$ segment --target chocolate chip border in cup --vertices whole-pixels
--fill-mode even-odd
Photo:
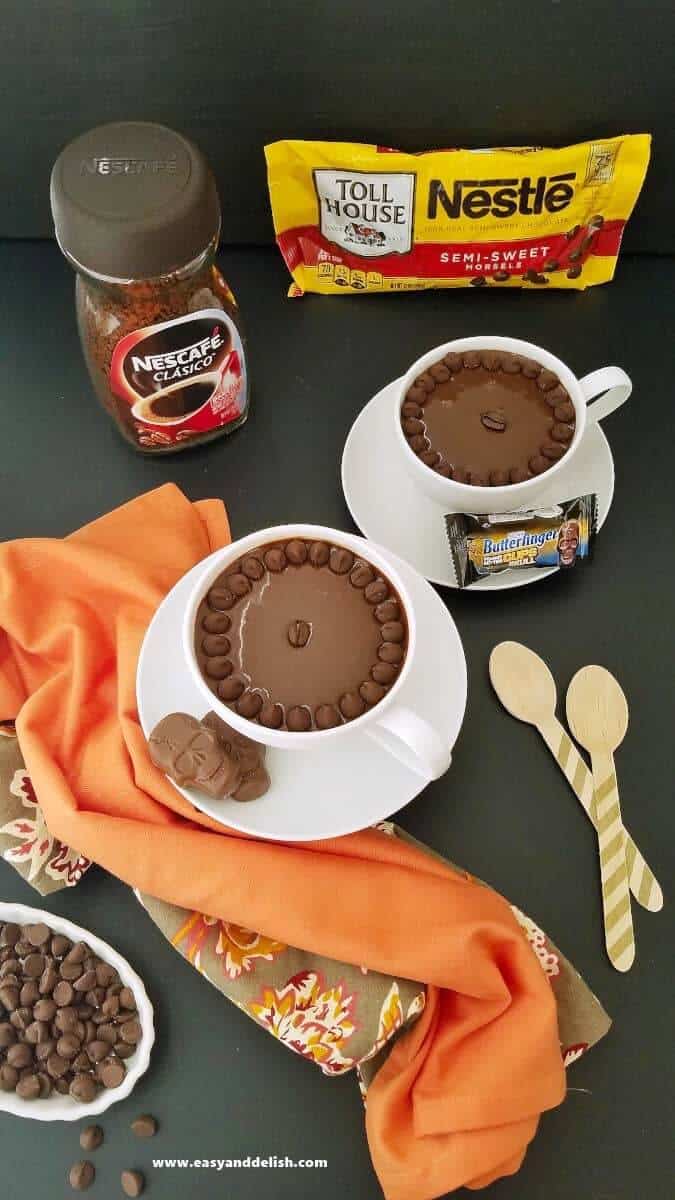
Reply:
[[[408,708],[400,695],[415,657],[417,643],[415,614],[408,590],[394,565],[380,553],[379,549],[360,537],[327,527],[307,524],[277,526],[256,532],[215,553],[203,565],[196,578],[183,619],[183,655],[192,678],[203,698],[205,711],[211,709],[248,737],[280,749],[316,749],[325,740],[352,736],[355,730],[362,731],[427,778],[435,778],[446,770],[450,760],[450,753],[427,720]],[[202,674],[195,647],[196,622],[200,606],[220,576],[229,571],[239,574],[235,567],[274,545],[303,542],[306,547],[319,543],[337,551],[347,551],[351,569],[358,563],[365,563],[371,568],[376,579],[386,580],[396,595],[407,636],[407,648],[395,677],[377,692],[377,699],[352,719],[327,722],[326,727],[296,728],[272,727],[259,723],[257,712],[249,719],[221,698]],[[325,696],[326,705],[339,705],[339,697]],[[347,582],[345,586],[357,591],[357,586]],[[378,622],[373,610],[372,620],[376,629]],[[357,694],[361,680],[354,679]],[[302,706],[303,698],[299,695],[297,705]]]
[[[446,512],[505,512],[521,507],[528,507],[541,498],[551,499],[556,493],[557,474],[570,465],[582,440],[586,426],[588,405],[601,392],[608,393],[593,404],[596,420],[626,400],[631,390],[630,380],[619,367],[603,368],[581,379],[577,378],[566,364],[547,350],[535,344],[502,336],[481,335],[452,341],[436,347],[418,359],[392,389],[391,417],[399,464],[409,474],[418,488],[444,507]],[[565,454],[547,469],[520,482],[486,486],[451,478],[430,468],[410,445],[401,423],[402,407],[417,381],[449,355],[471,355],[471,361],[488,352],[503,353],[515,356],[522,362],[535,363],[551,375],[543,376],[547,380],[554,376],[574,407],[574,431]]]
[[[154,1042],[153,1010],[141,979],[121,955],[92,933],[53,913],[7,902],[0,902],[0,928],[15,926],[34,930],[36,939],[47,928],[50,941],[56,939],[59,943],[53,956],[55,965],[68,960],[67,955],[85,945],[93,957],[119,977],[115,985],[132,992],[135,1010],[129,1012],[140,1027],[139,1037],[125,1059],[119,1058],[124,1070],[118,1083],[116,1078],[100,1089],[92,1100],[80,1100],[54,1086],[64,1059],[66,1069],[76,1063],[79,1056],[88,1053],[81,1048],[69,1061],[67,1054],[59,1054],[57,1047],[53,1047],[52,1072],[44,1071],[42,1061],[37,1062],[38,1055],[50,1047],[51,1041],[42,1027],[43,1023],[37,1017],[28,1042],[36,1062],[25,1066],[26,1080],[31,1072],[38,1079],[41,1073],[48,1075],[52,1086],[48,1095],[46,1086],[33,1098],[23,1097],[14,1090],[0,1090],[0,1111],[39,1120],[82,1120],[103,1112],[114,1103],[127,1097],[149,1064],[151,1050]],[[44,976],[49,973],[46,967],[44,972],[35,979],[41,999],[49,1002],[49,981]],[[52,998],[57,1012],[69,1015],[73,1006],[60,1003],[68,996]],[[91,1072],[99,1071],[100,1064],[92,1060],[87,1070]],[[9,1021],[5,1005],[3,1022],[15,1029],[14,1022]],[[96,1011],[93,993],[90,1005],[85,994],[84,1004]],[[37,959],[43,953],[39,944],[31,958]],[[73,957],[73,969],[66,974],[75,975],[77,952]],[[75,981],[87,977],[81,974],[68,985],[74,990]],[[97,1028],[102,1028],[105,1023],[102,1011]],[[100,1062],[112,1061],[114,1056],[105,1056]],[[16,1048],[23,1044],[20,1038],[13,1043]],[[0,967],[9,960],[5,952]],[[9,983],[8,967],[3,978]],[[60,1031],[61,1037],[65,1039],[67,1031]],[[30,970],[39,965],[31,961]],[[73,1033],[76,1038],[81,1031],[74,1029]],[[80,1074],[86,1075],[83,1062]],[[71,1048],[64,1046],[65,1052],[75,1048],[74,1044]],[[68,943],[66,954],[60,953]],[[49,1016],[40,1009],[40,1016]],[[17,1018],[21,1016],[21,1011],[16,1011]],[[99,1047],[92,1045],[93,1051]]]

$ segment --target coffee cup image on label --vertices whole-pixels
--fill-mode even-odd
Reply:
[[[405,172],[375,172],[361,173],[345,170],[315,169],[313,175],[318,205],[320,230],[324,238],[360,257],[369,258],[408,253],[412,248],[415,187],[415,174]]]
[[[110,376],[113,391],[127,403],[135,420],[159,426],[174,425],[190,421],[210,406],[214,408],[214,425],[220,422],[219,412],[228,403],[236,403],[236,397],[245,390],[243,349],[237,329],[224,312],[214,309],[200,311],[183,317],[137,330],[120,340],[113,353]]]

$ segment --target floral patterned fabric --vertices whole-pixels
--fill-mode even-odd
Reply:
[[[75,886],[92,864],[89,860],[50,835],[23,761],[12,724],[0,725],[0,853],[3,859],[11,864],[39,894],[46,895],[62,888]]]

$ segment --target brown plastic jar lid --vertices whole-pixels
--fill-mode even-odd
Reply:
[[[161,125],[142,122],[125,122],[102,125],[76,138],[63,149],[55,163],[51,178],[51,205],[57,239],[63,252],[79,267],[94,274],[119,280],[154,278],[171,273],[195,260],[218,235],[220,224],[220,206],[214,178],[201,151],[185,137]]]

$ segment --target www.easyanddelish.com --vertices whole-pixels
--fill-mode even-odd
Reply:
[[[231,1169],[286,1169],[290,1168],[317,1169],[328,1168],[328,1159],[294,1159],[288,1155],[281,1157],[274,1155],[263,1157],[256,1155],[242,1158],[178,1159],[161,1158],[153,1160],[153,1167],[159,1169],[202,1169],[220,1171]]]

